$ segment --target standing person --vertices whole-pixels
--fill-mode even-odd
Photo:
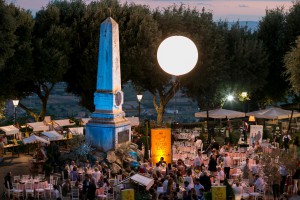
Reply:
[[[245,164],[242,168],[243,175],[243,179],[249,179],[250,177],[250,172],[251,174],[249,163],[249,158],[247,158]]]
[[[282,195],[284,192],[284,188],[286,181],[288,173],[284,165],[280,165],[279,172],[281,177],[280,186],[280,194]]]
[[[74,166],[72,171],[70,173],[70,177],[71,181],[78,181],[79,179],[79,175],[77,171],[77,168],[78,167]]]
[[[83,182],[82,190],[82,194],[83,200],[86,200],[87,198],[87,193],[90,182],[90,179],[88,174],[85,174],[85,178]]]
[[[205,170],[200,176],[199,181],[200,179],[201,186],[202,184],[205,190],[205,192],[209,192],[211,189],[211,182],[210,178],[207,173]]]
[[[232,165],[232,161],[230,157],[229,158],[228,153],[225,153],[225,156],[223,160],[224,172],[226,175],[226,179],[229,179],[230,173],[230,169]]]
[[[91,178],[90,184],[89,184],[87,192],[87,199],[89,200],[93,200],[95,199],[96,187],[96,183],[94,178]]]
[[[194,167],[197,168],[197,167],[200,168],[203,162],[202,161],[202,154],[200,150],[198,150],[198,154],[194,159]]]
[[[283,138],[283,143],[285,150],[288,150],[289,148],[289,143],[291,139],[291,136],[286,132],[285,131]]]
[[[203,143],[201,139],[199,138],[201,137],[197,137],[197,139],[195,143],[196,149],[196,153],[200,151],[201,153],[203,150]]]
[[[221,167],[219,165],[217,168],[217,176],[220,182],[220,183],[224,183],[225,178],[225,174]]]
[[[214,137],[212,140],[211,149],[214,149],[219,150],[219,144],[215,139]]]
[[[214,177],[215,174],[216,176],[217,170],[216,166],[217,168],[217,163],[216,156],[214,155],[212,156],[211,157],[208,164],[208,169]]]
[[[5,175],[4,180],[5,188],[6,188],[9,189],[7,188],[12,189],[13,188],[12,183],[12,179],[11,172],[8,172],[6,176]]]

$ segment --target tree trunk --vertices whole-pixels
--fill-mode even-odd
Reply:
[[[157,124],[160,128],[162,126],[163,122],[163,118],[164,114],[165,106],[160,105],[160,106],[157,111]]]

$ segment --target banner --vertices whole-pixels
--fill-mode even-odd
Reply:
[[[168,164],[169,163],[171,163],[171,129],[167,128],[162,128],[164,129],[151,129],[151,151],[152,157],[151,155],[153,166],[160,161],[160,158],[163,157],[165,162]]]
[[[262,143],[263,131],[263,125],[250,125],[250,146],[253,142],[254,144],[257,140],[260,144]]]
[[[212,186],[212,200],[225,200],[226,198],[226,186]]]
[[[134,200],[134,189],[126,189],[124,190],[121,191],[122,200]]]

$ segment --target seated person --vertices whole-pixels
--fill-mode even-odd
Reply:
[[[233,191],[235,195],[235,200],[240,200],[241,198],[241,196],[243,188],[238,181],[237,183],[236,181],[236,184],[233,184],[232,187]]]

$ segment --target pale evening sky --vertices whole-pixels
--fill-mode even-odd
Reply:
[[[200,11],[204,6],[207,11],[212,11],[215,20],[220,20],[218,19],[226,20],[230,22],[239,20],[242,21],[257,21],[261,19],[265,14],[265,9],[272,9],[280,6],[284,6],[287,9],[292,6],[292,1],[288,0],[120,0],[121,3],[128,2],[133,2],[136,4],[148,5],[153,9],[158,7],[161,8],[176,4],[179,5],[182,3],[187,6],[194,8],[195,7]],[[39,10],[42,6],[46,6],[50,0],[6,0],[6,2],[13,2],[17,5],[26,9],[30,9],[34,13]],[[86,0],[87,3],[91,2],[91,0]]]

